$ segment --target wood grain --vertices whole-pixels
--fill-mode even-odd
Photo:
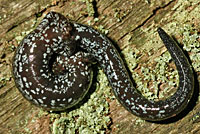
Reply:
[[[31,0],[0,0],[0,46],[0,78],[7,78],[0,88],[0,134],[8,134],[29,133],[24,128],[28,126],[32,133],[38,133],[45,134],[50,133],[49,125],[50,123],[48,114],[36,118],[40,110],[25,100],[15,87],[11,70],[12,58],[15,50],[13,47],[18,45],[16,39],[24,30],[33,29],[32,25],[37,25],[38,23],[48,11],[55,11],[59,12],[73,20],[86,24],[89,20],[93,20],[94,18],[87,15],[87,11],[85,11],[86,6],[84,2],[77,0],[59,0],[55,1],[47,0],[42,1],[38,0],[33,1]],[[161,18],[165,17],[166,14],[173,14],[179,12],[178,10],[172,10],[179,0],[152,0],[150,4],[144,0],[96,0],[95,8],[99,22],[92,22],[92,26],[95,27],[101,24],[105,29],[109,29],[108,37],[122,50],[128,45],[133,46],[139,49],[144,49],[145,47],[149,47],[149,49],[158,49],[158,54],[156,51],[149,59],[156,55],[160,55],[161,46],[143,46],[143,44],[146,40],[146,33],[140,28],[150,30],[155,28],[159,25],[164,25],[170,22],[170,16],[168,22],[160,22]],[[143,122],[136,125],[138,118],[128,112],[120,105],[115,101],[110,101],[110,115],[112,119],[112,123],[108,133],[119,134],[134,134],[138,133],[143,134],[150,133],[163,134],[167,133],[174,134],[181,133],[185,134],[190,133],[200,133],[200,123],[195,123],[191,121],[195,113],[199,111],[200,104],[198,104],[182,118],[172,123],[159,123]],[[119,17],[116,17],[116,11],[119,11]],[[31,122],[35,118],[35,123]],[[200,4],[195,5],[200,7]],[[33,23],[26,23],[30,21]],[[37,24],[34,24],[35,20]]]

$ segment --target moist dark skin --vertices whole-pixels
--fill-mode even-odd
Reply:
[[[89,88],[91,83],[91,70],[89,70],[88,61],[88,55],[92,57],[91,59],[95,59],[103,69],[108,79],[114,94],[120,103],[129,111],[133,114],[142,118],[143,119],[153,121],[158,121],[173,117],[183,110],[187,105],[193,93],[194,83],[193,71],[186,57],[182,51],[178,46],[164,30],[158,27],[158,32],[161,39],[174,60],[179,76],[179,85],[177,91],[170,97],[165,100],[157,101],[150,101],[140,94],[138,92],[133,85],[122,59],[112,43],[102,34],[90,27],[73,22],[70,21],[60,14],[55,12],[49,12],[37,29],[25,38],[18,49],[14,59],[14,66],[13,70],[16,84],[21,92],[25,97],[25,98],[38,105],[51,110],[63,110],[75,105],[82,99]],[[73,61],[74,57],[76,63],[70,64],[71,61],[64,65],[65,67],[75,71],[74,74],[69,73],[63,74],[63,77],[59,76],[57,79],[53,74],[49,75],[47,80],[45,75],[39,71],[44,67],[48,70],[48,66],[46,66],[45,62],[49,62],[49,57],[58,50],[60,50],[58,53],[62,54],[62,56],[69,58]],[[37,63],[42,63],[40,64],[33,64],[22,62],[20,57],[30,52],[34,43],[36,43],[38,51],[33,51],[33,54],[37,55],[40,48],[44,47],[44,51],[41,51],[41,56],[45,54],[42,58],[35,59]],[[38,70],[34,73],[41,74],[37,76],[26,77],[25,69],[29,70],[31,66],[35,66]],[[34,41],[33,38],[39,33],[43,31],[45,32],[45,28],[48,35],[44,41],[46,43],[41,43],[39,36]],[[73,57],[73,54],[74,48],[80,48],[86,52],[84,52]],[[26,81],[30,82],[34,85],[40,87],[39,90],[37,87],[25,88]],[[49,79],[53,80],[49,87],[47,88],[43,85],[49,85],[48,81]],[[63,87],[62,81],[67,81],[63,84],[70,87]],[[24,52],[23,48],[27,46],[29,47]],[[58,37],[51,36],[58,33]],[[47,49],[51,49],[49,54]],[[72,78],[65,77],[70,75]],[[61,61],[65,63],[65,59]],[[34,82],[32,78],[36,78]],[[84,80],[84,84],[80,82]],[[41,80],[41,83],[36,82]],[[67,92],[60,92],[65,90]],[[19,65],[20,62],[23,65]],[[41,90],[43,94],[40,94]],[[68,94],[67,91],[71,91]],[[23,87],[20,84],[22,83]],[[73,43],[78,42],[80,43]]]

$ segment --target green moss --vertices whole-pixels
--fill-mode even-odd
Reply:
[[[94,16],[95,12],[93,2],[95,0],[79,0],[86,3],[87,8],[86,9],[89,17],[90,16]]]
[[[191,121],[194,123],[199,123],[200,121],[200,112],[198,112],[194,114],[190,120]]]
[[[123,11],[119,8],[115,8],[113,9],[114,11],[114,16],[117,20],[117,22],[121,22],[126,16],[128,14],[124,11]]]
[[[154,60],[155,64],[153,68],[150,63],[143,63],[139,60],[145,55],[141,56],[143,52],[144,53],[146,49],[141,49],[138,53],[138,50],[132,50],[128,47],[127,48],[123,50],[127,64],[132,73],[132,76],[137,86],[137,88],[143,95],[149,99],[153,99],[162,98],[172,89],[177,87],[178,85],[178,75],[177,70],[174,70],[171,66],[170,68],[169,64],[172,60],[170,55],[167,51],[165,52],[160,56],[155,58]],[[189,24],[185,24],[181,25],[176,22],[177,23],[173,22],[168,24],[168,28],[164,28],[170,31],[175,27],[179,26],[179,28],[180,29],[174,28],[178,30],[172,30],[177,32],[172,32],[182,37],[182,39],[179,43],[183,44],[183,49],[187,51],[188,51],[191,62],[192,60],[192,65],[195,70],[196,71],[200,71],[200,46],[198,30],[193,26]],[[157,43],[157,44],[162,42],[161,41],[157,42],[153,40],[152,40],[145,44],[145,47],[149,48],[148,47],[148,46],[152,47],[153,46]],[[159,85],[164,83],[168,83],[167,84],[164,89],[160,91],[160,89]],[[137,64],[135,63],[140,63],[139,73],[135,71],[134,70]],[[147,49],[147,53],[148,53],[150,57],[151,55]],[[150,34],[154,36],[156,35],[154,34]],[[169,35],[171,35],[169,31]],[[137,51],[137,53],[133,52]],[[154,32],[149,32],[152,33]],[[140,58],[135,58],[138,57]],[[159,96],[158,94],[159,91]]]
[[[11,76],[4,76],[6,77],[1,77],[0,80],[0,88],[6,85],[7,82],[11,80]]]
[[[39,119],[40,117],[48,115],[48,112],[42,109],[40,109],[39,114],[38,112],[37,116]]]
[[[106,35],[109,33],[109,30],[105,29],[102,25],[99,25],[97,29],[102,33]]]
[[[27,134],[31,134],[33,132],[28,128],[24,128],[24,130],[26,133]]]
[[[190,54],[189,56],[192,62],[192,65],[195,71],[200,71],[200,44],[199,40],[200,36],[199,34],[196,33],[198,33],[197,29],[195,29],[190,25],[186,24],[182,29],[181,27],[181,31],[183,38],[182,43],[184,44],[183,48],[187,51],[191,53]]]
[[[178,79],[177,71],[170,67],[169,64],[171,64],[171,57],[168,52],[161,53],[161,56],[157,56],[153,61],[152,59],[146,62],[142,62],[142,58],[144,57],[143,53],[146,52],[148,57],[153,56],[151,50],[153,45],[161,44],[160,46],[164,45],[159,38],[154,38],[159,35],[154,30],[148,31],[147,39],[145,39],[145,44],[141,43],[141,47],[146,48],[147,52],[143,49],[139,50],[135,48],[127,47],[122,51],[124,58],[126,62],[139,91],[146,97],[149,99],[153,99],[163,98],[167,92],[171,90],[172,88],[177,87]],[[109,98],[111,99],[115,97],[110,94],[110,86],[108,86],[108,82],[106,77],[102,70],[100,70],[97,79],[96,88],[95,92],[91,94],[90,99],[79,108],[76,109],[67,113],[64,112],[60,114],[51,113],[51,121],[53,122],[52,131],[54,134],[71,133],[69,134],[78,133],[86,133],[90,134],[101,133],[105,133],[108,126],[111,121],[109,116],[107,116],[109,112],[109,103],[105,100]],[[196,1],[190,0],[189,5],[186,1],[184,6],[179,0],[173,10],[182,10],[172,16],[169,16],[173,18],[173,22],[169,23],[163,27],[169,35],[179,36],[179,38],[176,38],[180,43],[184,45],[183,47],[189,54],[193,66],[196,72],[200,70],[199,42],[198,27],[191,25],[192,18],[200,20],[199,13],[200,9],[197,8],[191,12],[186,11],[183,7],[187,7],[195,3]],[[29,33],[32,29],[27,31],[16,37],[17,41],[21,41],[23,37]],[[167,86],[161,92],[159,85],[167,82]],[[170,18],[164,17],[161,22],[167,21]],[[100,31],[105,30],[102,26],[99,26]],[[137,119],[136,124],[144,122]],[[92,11],[90,15],[94,15]],[[156,48],[153,53],[156,53]],[[93,21],[99,21],[97,19]],[[139,34],[142,30],[140,29]]]
[[[110,87],[108,86],[108,82],[106,77],[102,70],[100,70],[97,79],[96,87],[97,87],[95,92],[91,94],[89,99],[87,102],[80,106],[80,108],[74,110],[69,112],[70,113],[62,115],[59,117],[58,115],[55,119],[54,116],[58,114],[52,114],[52,115],[55,120],[53,124],[53,126],[52,130],[54,134],[58,134],[67,133],[74,134],[78,131],[80,134],[84,134],[86,133],[90,134],[105,133],[106,129],[108,129],[107,127],[110,122],[110,118],[111,117],[107,116],[109,112],[109,105],[106,99],[110,98],[110,100],[112,96],[110,92]]]
[[[197,6],[199,2],[198,0],[189,0],[187,1],[178,1],[172,10],[178,10],[178,12],[175,12],[173,16],[172,17],[169,13],[169,17],[174,21],[170,23],[169,22],[166,26],[165,24],[165,29],[167,30],[169,34],[175,36],[173,37],[177,37],[176,39],[180,46],[184,45],[183,46],[184,51],[188,54],[190,59],[188,59],[192,62],[192,66],[197,74],[200,70],[200,45],[200,36],[198,28],[199,30],[200,28],[199,23],[198,23],[200,19],[200,13],[199,15],[200,7],[198,6]],[[163,22],[167,21],[168,18],[167,17],[162,20]]]
[[[140,54],[147,53],[151,59],[146,63],[142,63],[141,59],[146,55],[141,56],[140,59],[136,60],[139,64],[140,68],[136,70],[132,70],[132,75],[139,91],[141,91],[143,95],[149,99],[163,98],[170,90],[176,88],[178,85],[178,75],[176,70],[170,66],[172,60],[170,54],[166,51],[162,53],[162,55],[154,59],[153,68],[151,64],[154,56],[150,54],[152,50],[152,46],[154,46],[154,51],[158,51],[162,43],[159,38],[155,39],[155,36],[159,37],[157,33],[152,27],[148,27],[150,28],[142,29],[145,33],[149,33],[145,35],[147,37],[143,45],[143,49],[140,49]],[[198,32],[199,27],[198,23],[195,26],[194,22],[198,22],[200,17],[199,10],[200,10],[199,6],[194,5],[199,2],[190,0],[185,2],[179,0],[172,10],[178,10],[178,12],[174,12],[173,17],[172,14],[168,14],[159,22],[168,22],[170,17],[173,21],[166,24],[163,28],[169,35],[174,36],[179,44],[183,44],[183,48],[189,55],[193,67],[196,72],[200,71],[200,54],[199,56],[200,48],[200,44],[199,40],[200,36]],[[159,91],[160,89],[159,85],[163,83],[164,85],[164,90]],[[130,65],[130,61],[126,61],[129,65],[129,69],[131,69]],[[189,8],[193,9],[189,12],[187,11],[191,9]],[[155,95],[159,92],[159,96]],[[190,7],[194,6],[194,9]],[[139,70],[139,74],[137,70]]]
[[[153,100],[164,97],[166,90],[164,90],[160,91],[160,89],[159,85],[163,83],[168,83],[168,88],[172,88],[177,85],[176,76],[177,78],[177,71],[172,69],[173,70],[169,70],[168,64],[171,59],[171,57],[168,52],[166,52],[160,56],[154,59],[155,63],[153,64],[156,64],[152,67],[151,63],[145,62],[143,63],[140,61],[143,56],[142,55],[142,51],[140,51],[134,48],[134,49],[127,47],[121,52],[126,56],[124,56],[129,68],[131,73],[132,73],[132,77],[136,85],[137,90],[138,90],[147,98]],[[170,78],[167,77],[170,76]]]

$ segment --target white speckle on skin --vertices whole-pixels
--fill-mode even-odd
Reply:
[[[42,105],[44,103],[42,99],[38,99],[38,100]]]
[[[55,100],[51,100],[51,105],[54,106],[55,106]]]
[[[72,100],[72,98],[69,98],[68,101],[69,104]]]
[[[22,78],[24,82],[27,82],[27,78],[25,77]]]
[[[36,94],[35,90],[29,90],[34,94]]]

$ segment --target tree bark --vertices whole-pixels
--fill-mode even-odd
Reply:
[[[68,16],[71,19],[84,24],[91,20],[93,27],[102,25],[104,29],[109,29],[108,37],[117,44],[120,50],[124,50],[128,46],[139,49],[149,49],[153,53],[148,58],[148,64],[151,64],[152,59],[161,55],[165,50],[163,44],[159,44],[154,46],[145,46],[144,44],[155,35],[147,39],[147,36],[151,36],[151,31],[159,26],[164,26],[174,21],[172,16],[175,14],[182,14],[182,11],[176,10],[178,5],[188,3],[184,0],[154,0],[150,1],[146,0],[97,0],[92,2],[93,7],[90,11],[86,9],[87,5],[83,2],[79,0],[53,0],[55,1],[47,0],[43,1],[37,0],[18,0],[16,1],[0,0],[0,73],[0,134],[9,134],[28,133],[27,129],[31,129],[31,133],[51,133],[49,126],[51,123],[50,118],[48,114],[38,117],[40,109],[32,105],[24,99],[15,86],[12,76],[12,59],[15,49],[19,43],[21,35],[24,36],[24,31],[31,31],[35,25],[37,25],[47,12],[52,11],[56,11]],[[138,124],[138,118],[127,111],[115,100],[110,102],[110,116],[112,121],[108,131],[106,133],[130,134],[163,133],[163,134],[168,133],[174,134],[179,133],[200,133],[200,129],[198,119],[199,104],[194,104],[195,100],[192,104],[195,107],[190,107],[179,117],[169,122],[162,122],[158,123],[142,121]],[[200,10],[200,2],[194,0],[190,2],[190,6],[187,5],[184,9],[190,12],[199,8]],[[198,29],[200,17],[196,16],[198,19],[191,20],[188,24],[196,23]],[[95,22],[93,21],[94,17],[98,17],[99,21]]]

